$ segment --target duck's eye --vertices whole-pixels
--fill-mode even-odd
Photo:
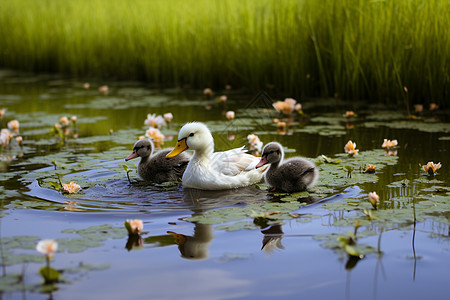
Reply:
[[[190,137],[194,136],[194,133],[190,133],[189,135]]]

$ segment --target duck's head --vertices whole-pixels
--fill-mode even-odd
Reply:
[[[153,150],[153,144],[151,140],[149,139],[143,139],[138,141],[137,141],[134,146],[132,154],[131,154],[124,160],[127,161],[133,159],[137,157],[147,157],[151,155]]]
[[[283,150],[282,145],[276,142],[269,142],[263,149],[263,151],[262,156],[260,161],[256,166],[256,168],[262,167],[263,165],[276,163],[280,162],[283,158],[284,154]]]
[[[178,142],[174,149],[165,157],[170,158],[175,156],[188,149],[192,150],[203,151],[213,149],[214,143],[211,133],[207,126],[205,124],[198,122],[192,122],[184,125],[180,130],[178,136]]]

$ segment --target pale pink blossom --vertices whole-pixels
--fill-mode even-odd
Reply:
[[[213,93],[212,89],[208,88],[206,88],[203,90],[203,94],[208,95],[206,96],[211,96]]]
[[[372,204],[375,208],[376,206],[376,205],[379,200],[379,194],[378,196],[376,192],[369,192],[368,196],[369,200]]]
[[[278,101],[274,103],[273,102],[273,106],[278,112],[283,113],[287,115],[291,114],[296,108],[296,100],[292,98],[287,98],[283,101]],[[300,108],[301,110],[301,105]]]
[[[146,131],[145,136],[153,140],[155,144],[156,147],[164,143],[164,135],[159,129],[152,127],[151,127]]]
[[[173,114],[169,112],[170,113],[165,113],[163,116],[164,120],[168,122],[169,123],[171,122],[173,118]]]
[[[390,148],[394,147],[398,145],[398,141],[396,140],[391,140],[393,141],[386,139],[384,139],[384,141],[382,145],[382,148]]]
[[[69,184],[63,184],[63,192],[71,194],[74,193],[78,192],[81,188],[80,185],[79,185],[74,182],[70,182]]]
[[[363,172],[366,173],[375,173],[375,170],[376,166],[374,165],[368,164],[365,171]]]
[[[103,95],[107,95],[109,91],[109,87],[106,85],[101,86],[99,88],[99,93],[100,91]]]
[[[349,155],[353,155],[357,154],[359,150],[357,149],[356,148],[356,143],[355,143],[350,140],[349,140],[345,146],[344,148],[345,152],[349,154]]]
[[[10,130],[14,132],[18,132],[19,130],[19,121],[17,120],[13,120],[9,122],[8,123],[7,125]]]
[[[56,252],[58,248],[58,243],[54,240],[49,239],[46,239],[39,241],[36,246],[36,250],[44,255],[49,258],[53,257]]]
[[[235,112],[233,111],[227,111],[225,115],[228,120],[234,119],[235,117]]]
[[[156,114],[149,114],[148,113],[147,118],[144,122],[145,125],[148,126],[156,128],[160,127],[164,125],[165,125],[165,118],[160,115],[156,116]]]
[[[439,163],[435,164],[435,163],[431,161],[432,162],[428,162],[427,165],[423,165],[422,168],[424,171],[431,175],[433,175],[436,171],[442,167],[441,163]]]
[[[352,111],[346,111],[346,112],[343,116],[347,118],[354,117],[355,117],[355,113]]]
[[[0,142],[1,146],[5,147],[6,146],[9,144],[13,136],[13,134],[7,129],[2,129],[0,133]]]
[[[431,103],[429,107],[430,111],[434,111],[434,110],[438,109],[439,106],[435,103]]]
[[[125,226],[129,234],[133,234],[136,235],[142,233],[143,229],[143,221],[138,219],[133,219],[135,220],[126,220],[125,222]]]
[[[59,119],[59,123],[63,126],[68,126],[69,124],[69,119],[65,116],[64,116]]]
[[[423,105],[421,104],[416,104],[415,106],[414,104],[415,112],[422,112],[423,110]]]
[[[20,146],[22,147],[23,143],[23,140],[22,136],[16,136],[15,139],[16,141],[19,145]]]

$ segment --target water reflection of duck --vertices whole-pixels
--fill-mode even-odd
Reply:
[[[133,151],[125,160],[127,161],[141,156],[137,171],[139,176],[146,181],[157,183],[162,183],[171,181],[175,181],[182,177],[185,170],[188,164],[190,157],[187,153],[183,153],[175,158],[173,159],[167,159],[166,156],[170,151],[169,149],[162,150],[152,156],[154,146],[152,141],[149,139],[143,139],[136,142],[134,146]]]
[[[211,242],[214,237],[212,229],[212,225],[202,224],[196,223],[194,229],[194,236],[189,236],[169,231],[167,232],[175,237],[175,241],[178,245],[178,248],[183,258],[195,260],[206,259],[209,255],[208,249]]]
[[[245,204],[261,201],[268,198],[267,192],[264,191],[252,186],[235,189],[215,191],[186,188],[183,189],[183,199],[185,203],[191,206],[190,209],[195,212],[232,205]]]
[[[260,161],[256,167],[258,168],[270,163],[270,167],[265,176],[266,183],[277,190],[289,193],[303,191],[314,184],[318,180],[319,171],[314,163],[306,159],[298,157],[288,159],[283,162],[284,154],[281,144],[275,142],[271,142],[264,147],[262,156]]]
[[[271,254],[277,249],[284,249],[284,247],[281,242],[284,233],[282,230],[282,226],[277,224],[278,225],[273,225],[261,231],[264,235],[262,242],[262,246],[261,250],[264,250],[267,254]]]
[[[166,156],[170,158],[175,157],[187,149],[194,150],[194,154],[187,167],[182,179],[183,186],[193,188],[208,190],[223,190],[252,185],[261,181],[266,168],[254,169],[259,159],[247,153],[242,147],[222,152],[214,152],[214,141],[210,131],[205,124],[197,122],[186,123],[180,130],[178,137],[178,143],[171,153]]]

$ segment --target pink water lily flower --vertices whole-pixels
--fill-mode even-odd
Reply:
[[[65,116],[64,116],[59,119],[59,123],[63,126],[68,126],[69,124],[69,119]]]
[[[129,234],[136,235],[142,233],[143,229],[143,221],[139,219],[136,219],[132,220],[126,220],[125,222],[125,226]]]
[[[391,140],[393,141],[386,139],[384,139],[384,141],[382,145],[382,148],[390,148],[394,147],[398,145],[398,141],[396,140]]]
[[[206,88],[203,90],[203,94],[208,95],[206,96],[211,96],[213,93],[212,89],[208,88]]]
[[[345,146],[344,148],[345,152],[349,154],[350,155],[354,155],[358,153],[359,151],[360,150],[356,149],[356,143],[355,143],[350,140],[349,140]]]
[[[14,132],[18,132],[19,130],[19,121],[17,120],[13,120],[9,122],[8,123],[7,125],[10,130]]]
[[[106,85],[101,86],[99,88],[99,93],[100,91],[103,95],[107,95],[109,91],[109,87]]]
[[[219,103],[222,102],[226,102],[227,100],[227,96],[226,95],[222,95],[222,97],[221,95],[218,101]]]
[[[295,99],[291,98],[287,98],[283,101],[275,101],[277,102],[273,103],[273,107],[279,112],[287,115],[291,114],[294,110],[301,110],[301,105],[300,107],[296,106],[297,101]],[[295,109],[298,108],[300,109]]]
[[[173,118],[173,114],[169,112],[170,113],[165,113],[163,116],[164,120],[168,122],[169,123],[171,122]]]
[[[74,193],[78,192],[81,188],[80,185],[79,185],[74,182],[70,182],[69,184],[63,184],[63,192],[71,194]]]
[[[149,114],[148,113],[147,118],[144,122],[145,125],[148,126],[156,128],[160,127],[164,125],[165,125],[165,118],[160,115],[156,116],[156,114]]]
[[[233,111],[227,111],[225,115],[228,120],[234,119],[235,117],[235,112]]]
[[[368,164],[365,171],[363,172],[366,173],[375,173],[375,170],[376,166],[374,165]]]
[[[376,208],[377,203],[379,200],[379,194],[378,196],[376,192],[369,192],[368,196],[369,200],[374,207]]]
[[[20,146],[22,147],[23,145],[23,140],[22,136],[16,136],[15,139],[16,141],[19,145]]]
[[[13,136],[13,134],[7,129],[2,129],[0,133],[0,142],[1,146],[5,147],[6,146],[9,144]]]
[[[344,115],[343,113],[343,117],[350,118],[350,117],[354,117],[357,115],[352,111],[346,111],[346,112]]]
[[[440,162],[436,164],[435,163],[431,161],[432,162],[428,162],[427,165],[423,165],[422,168],[422,169],[430,175],[434,175],[436,171],[442,167],[441,163]]]
[[[160,130],[156,128],[151,127],[146,131],[145,136],[153,140],[155,144],[155,147],[159,147],[159,145],[164,144],[164,140],[165,136],[164,135]]]
[[[58,248],[58,243],[54,240],[49,239],[46,239],[39,241],[36,246],[36,250],[41,253],[45,255],[48,259],[49,258],[53,257],[56,252]]]

